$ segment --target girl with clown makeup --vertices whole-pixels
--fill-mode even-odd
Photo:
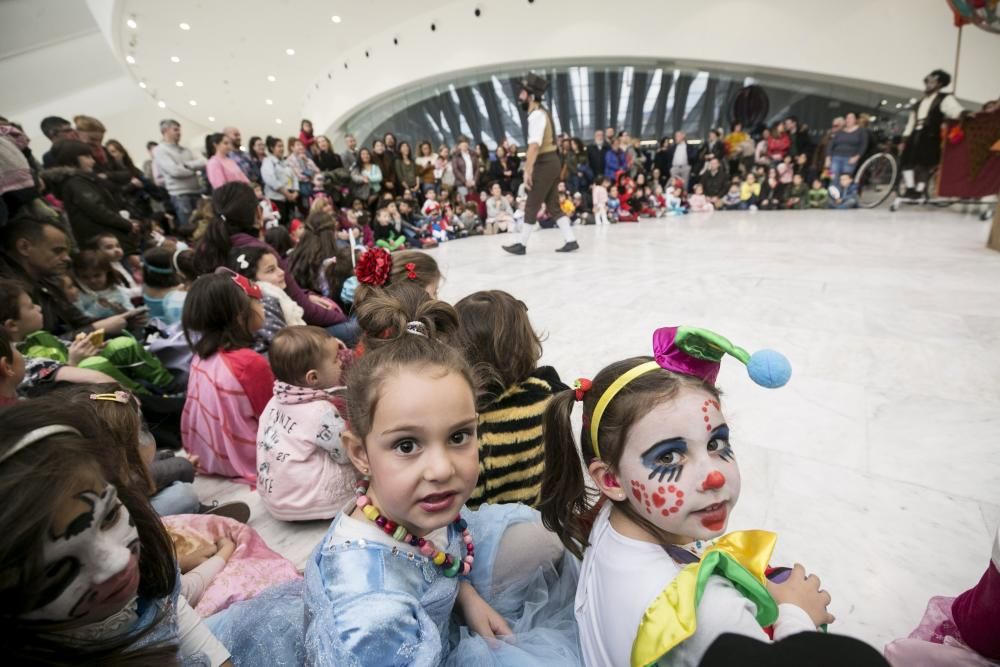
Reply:
[[[83,411],[67,411],[62,401],[44,398],[19,403],[0,412],[0,531],[5,536],[0,545],[0,647],[7,662],[16,665],[163,665],[190,664],[218,666],[230,664],[228,651],[211,633],[181,595],[171,542],[144,495],[121,479],[110,478],[93,447],[102,443],[102,432],[93,418]]]
[[[752,379],[766,387],[781,387],[791,376],[787,359],[767,349],[752,355],[713,332],[687,327],[667,327],[653,333],[654,356],[627,359],[607,366],[592,381],[578,380],[574,389],[555,396],[545,415],[546,465],[540,508],[545,525],[556,532],[570,551],[583,558],[575,605],[584,662],[588,667],[611,665],[698,665],[707,648],[724,632],[775,641],[799,632],[812,631],[834,620],[827,610],[830,599],[815,576],[807,577],[801,565],[774,571],[767,567],[776,536],[764,531],[725,532],[729,516],[740,495],[741,476],[715,382],[722,357],[728,353],[746,364]],[[570,417],[575,401],[583,402],[583,424],[579,450],[574,441]],[[586,469],[596,493],[584,482]]]

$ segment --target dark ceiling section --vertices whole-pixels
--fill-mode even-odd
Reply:
[[[544,101],[551,111],[557,131],[590,140],[595,130],[613,126],[645,139],[657,139],[681,129],[693,137],[704,137],[710,128],[729,125],[734,100],[741,89],[748,85],[757,84],[766,92],[770,110],[765,120],[769,124],[788,115],[797,115],[800,121],[813,128],[826,128],[832,119],[851,110],[870,113],[885,124],[898,124],[905,121],[904,111],[882,106],[879,94],[853,87],[778,76],[749,76],[744,73],[666,66],[587,66],[535,67],[534,71],[548,78],[550,85]],[[343,128],[366,143],[390,130],[413,143],[426,139],[435,144],[454,144],[461,135],[492,148],[505,137],[523,147],[527,129],[526,116],[517,103],[521,70],[467,76],[448,83],[429,84],[406,92],[405,96],[375,104],[348,120]]]

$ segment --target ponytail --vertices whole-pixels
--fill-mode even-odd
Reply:
[[[227,264],[232,243],[230,236],[237,233],[245,233],[255,237],[259,235],[257,223],[257,200],[252,188],[248,184],[239,182],[229,182],[214,190],[212,194],[212,203],[215,216],[207,225],[205,233],[197,247],[195,265],[199,275],[210,273],[219,267]]]
[[[588,546],[588,533],[581,519],[591,508],[597,494],[586,486],[584,474],[584,462],[574,441],[571,413],[576,401],[574,390],[570,389],[554,395],[546,407],[543,428],[545,447],[545,465],[541,483],[541,501],[538,507],[545,527],[557,534],[567,549],[578,558],[582,558],[584,549]]]

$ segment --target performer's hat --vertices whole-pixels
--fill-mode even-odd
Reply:
[[[530,94],[532,94],[536,97],[540,97],[544,94],[548,87],[549,83],[545,78],[533,73],[528,73],[525,78],[521,81],[522,88],[526,90]]]

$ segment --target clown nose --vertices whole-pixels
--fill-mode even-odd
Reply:
[[[720,488],[725,485],[725,477],[721,472],[716,470],[711,472],[706,478],[703,483],[703,490],[708,490]]]

